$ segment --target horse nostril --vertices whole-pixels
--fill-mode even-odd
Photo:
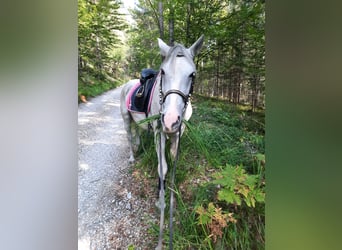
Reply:
[[[164,131],[168,132],[172,132],[178,129],[181,122],[181,116],[177,115],[179,114],[173,114],[169,113],[167,114],[161,114],[161,123],[162,121]]]
[[[179,115],[176,122],[172,124],[173,129],[179,128],[178,127],[180,123],[180,117]]]

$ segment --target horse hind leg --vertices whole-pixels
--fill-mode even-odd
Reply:
[[[132,140],[131,138],[133,152],[138,150],[140,143],[140,133],[138,125],[132,122],[131,124]],[[134,130],[134,134],[133,132]]]
[[[123,112],[122,115],[124,121],[124,125],[127,135],[128,142],[129,148],[129,152],[130,156],[129,159],[129,163],[133,164],[135,160],[134,157],[133,146],[132,139],[133,141],[132,128],[132,119],[129,113],[127,112]]]
[[[133,145],[133,138],[131,128],[132,123],[130,123],[130,129],[128,134],[127,132],[128,136],[127,134],[128,137],[129,145],[130,154],[129,163],[132,164],[135,162],[134,154]]]

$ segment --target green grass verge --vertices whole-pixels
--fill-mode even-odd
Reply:
[[[125,82],[125,80],[123,79],[114,79],[105,74],[94,73],[94,72],[87,70],[89,71],[82,72],[79,74],[78,85],[78,102],[82,101],[81,100],[81,96],[83,96],[87,99],[90,97],[94,97],[99,95],[109,90],[117,87]]]
[[[186,123],[187,129],[181,140],[181,150],[176,174],[177,202],[175,211],[174,240],[174,249],[264,249],[265,215],[264,211],[265,205],[265,142],[264,111],[250,112],[249,106],[237,106],[226,102],[199,96],[195,96],[193,102],[194,110],[192,118]],[[142,145],[138,153],[138,163],[136,167],[148,175],[152,183],[156,188],[157,172],[157,159],[153,139],[153,133],[142,133]],[[172,165],[170,156],[167,150],[167,156],[170,169]],[[164,242],[168,242],[168,233],[166,229]],[[157,237],[159,230],[150,230]],[[167,191],[167,200],[170,193]],[[169,186],[169,179],[166,184]]]

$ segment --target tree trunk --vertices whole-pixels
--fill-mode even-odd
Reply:
[[[159,27],[160,39],[164,40],[164,25],[163,10],[163,5],[162,1],[159,1],[158,5],[159,17]]]
[[[259,78],[257,75],[253,75],[251,82],[252,94],[251,103],[252,101],[252,110],[254,113],[258,104],[258,96],[259,92],[258,88]]]
[[[102,63],[101,49],[100,40],[99,36],[97,34],[96,39],[95,51],[96,61],[95,66],[100,73],[102,73],[103,64]]]
[[[174,46],[174,7],[172,6],[170,6],[169,24],[169,44],[170,46]]]
[[[188,46],[190,46],[190,38],[191,40],[190,35],[190,26],[191,18],[192,8],[191,3],[188,3],[187,6],[187,10],[186,27],[186,41],[185,45]]]
[[[83,67],[83,60],[81,56],[80,55],[79,53],[78,56],[78,70],[81,71],[82,71]]]
[[[220,75],[219,77],[220,65],[220,48],[218,45],[217,53],[216,62],[215,79],[215,83],[214,96],[217,97],[219,96],[219,79]]]
[[[233,70],[233,74],[232,78],[233,82],[232,83],[233,87],[232,92],[233,98],[233,102],[234,104],[238,104],[240,100],[240,96],[241,82],[241,69],[239,68],[234,68]]]

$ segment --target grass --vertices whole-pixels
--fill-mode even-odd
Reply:
[[[254,188],[264,193],[265,185],[265,141],[264,110],[250,111],[250,106],[233,105],[224,101],[195,95],[192,101],[194,110],[192,118],[186,124],[187,128],[181,140],[181,148],[176,176],[176,201],[173,245],[175,249],[264,249],[265,233],[265,202],[257,202],[254,207],[249,206],[244,202],[239,205],[233,202],[227,202],[218,198],[218,192],[224,190],[224,186],[214,185],[215,174],[223,173],[224,166],[242,166],[248,175],[256,176],[258,185]],[[153,186],[157,194],[157,156],[155,150],[153,135],[153,131],[141,133],[142,142],[137,153],[138,157],[138,163],[133,173],[147,186]],[[115,80],[104,74],[95,73],[90,71],[81,72],[79,79],[79,102],[82,95],[86,98],[93,97],[118,86],[126,80]],[[157,239],[159,231],[159,225],[151,225],[150,233]],[[164,241],[167,245],[169,233],[167,228],[164,233]],[[153,191],[144,189],[141,196],[151,195]],[[170,168],[171,167],[169,149],[166,153]],[[205,224],[200,222],[200,218],[206,218]],[[234,193],[240,186],[233,186]],[[165,186],[171,186],[168,178]],[[166,200],[169,200],[169,192],[166,192]],[[242,201],[246,201],[246,197],[241,196]],[[167,177],[171,176],[170,169]],[[164,220],[168,224],[168,217]],[[133,245],[128,249],[134,249]]]
[[[105,73],[100,74],[102,73],[94,72],[90,67],[86,71],[79,72],[78,89],[78,102],[84,101],[84,97],[86,99],[90,97],[94,97],[99,95],[111,89],[115,88],[126,81],[122,80],[124,79],[118,79],[116,80],[112,78]]]
[[[264,194],[265,186],[265,178],[264,111],[260,110],[254,113],[250,112],[249,106],[237,106],[226,102],[199,96],[195,96],[193,102],[194,110],[192,118],[186,123],[187,129],[181,140],[180,154],[176,174],[176,202],[173,245],[175,249],[264,249],[265,231],[264,221],[265,217],[264,211],[265,205],[264,201],[256,202],[254,207],[246,203],[247,199],[244,195],[238,194],[242,200],[241,204],[218,199],[218,192],[226,187],[214,184],[215,175],[223,173],[223,169],[229,167],[235,170],[239,165],[245,173],[233,178],[240,178],[241,182],[233,185],[231,189],[235,192],[240,189],[245,193],[246,189],[241,189],[241,183],[245,182],[245,187],[251,192],[257,191]],[[138,152],[138,163],[135,167],[148,177],[157,191],[157,158],[154,146],[153,133],[142,133],[142,145]],[[251,176],[256,180],[255,186],[250,187],[246,177]],[[158,231],[157,224],[151,232],[157,239]],[[171,171],[170,156],[167,150],[167,156],[170,168],[167,177],[169,179]],[[168,244],[168,228],[164,234],[164,242]],[[200,223],[199,217],[208,219],[204,223]],[[170,193],[167,191],[167,200]],[[168,180],[166,186],[170,186]]]

